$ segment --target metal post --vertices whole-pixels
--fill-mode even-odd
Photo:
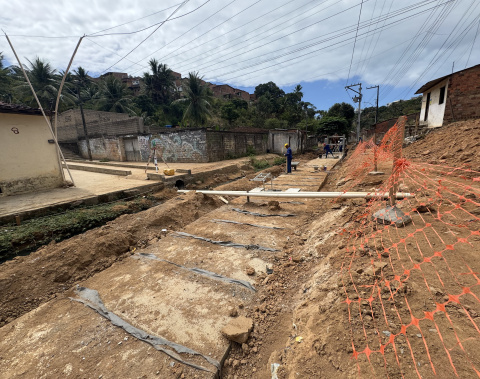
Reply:
[[[375,121],[375,127],[373,137],[374,144],[373,148],[374,152],[374,171],[376,172],[378,171],[377,164],[377,154],[376,135],[376,126],[378,122],[378,112],[379,92],[379,84],[375,86],[367,87],[367,89],[371,89],[376,88],[377,90],[376,104]]]
[[[402,157],[402,151],[404,135],[406,120],[407,122],[407,116],[400,116],[397,122],[397,129],[395,137],[393,143],[393,162],[391,180],[389,192],[389,200],[391,207],[395,206],[396,202],[396,195],[398,188],[398,179],[400,174],[397,165],[398,160]]]
[[[360,139],[361,121],[361,102],[362,98],[361,91],[362,90],[361,83],[359,85],[359,92],[358,102],[359,104],[358,109],[358,113],[357,132],[357,141],[361,140]]]

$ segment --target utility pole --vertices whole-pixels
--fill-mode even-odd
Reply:
[[[375,88],[377,89],[376,106],[375,120],[375,124],[377,124],[378,120],[378,111],[379,93],[379,85],[374,86],[368,87],[365,89],[371,89]]]
[[[378,172],[377,161],[377,154],[376,135],[376,127],[378,120],[378,111],[379,91],[379,84],[375,86],[367,87],[367,89],[371,89],[376,88],[377,90],[376,104],[375,121],[374,132],[373,137],[374,147],[373,145],[374,151],[374,172]]]
[[[361,136],[360,135],[361,109],[361,105],[362,95],[361,90],[362,92],[362,87],[361,83],[357,83],[359,84],[354,84],[344,87],[347,89],[349,89],[357,93],[358,95],[353,98],[354,103],[358,102],[358,118],[356,131],[357,137],[357,142],[360,141]],[[352,87],[356,87],[355,86],[359,87],[358,91],[352,88]]]

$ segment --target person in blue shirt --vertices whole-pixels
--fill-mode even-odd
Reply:
[[[287,143],[284,145],[287,150],[286,154],[284,154],[287,158],[287,173],[291,173],[291,168],[292,156],[292,152],[291,148],[290,148],[288,143]]]
[[[326,154],[325,158],[329,157],[328,156],[328,153],[330,153],[334,159],[334,156],[329,144],[324,143],[324,146],[325,156]]]

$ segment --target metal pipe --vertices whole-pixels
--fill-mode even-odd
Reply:
[[[389,192],[296,192],[292,193],[282,192],[259,192],[237,191],[194,190],[178,190],[177,193],[183,193],[194,192],[211,195],[232,196],[264,197],[293,198],[364,198],[368,199],[373,198],[389,198]],[[413,194],[409,193],[397,193],[396,196],[399,199],[404,198],[413,197]]]

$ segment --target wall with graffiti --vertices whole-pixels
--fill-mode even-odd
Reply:
[[[142,152],[142,159],[147,160],[152,151],[154,145],[157,150],[157,156],[162,156],[165,161],[170,162],[208,162],[208,158],[206,148],[206,130],[184,130],[152,135],[147,145],[143,139],[140,144]]]

